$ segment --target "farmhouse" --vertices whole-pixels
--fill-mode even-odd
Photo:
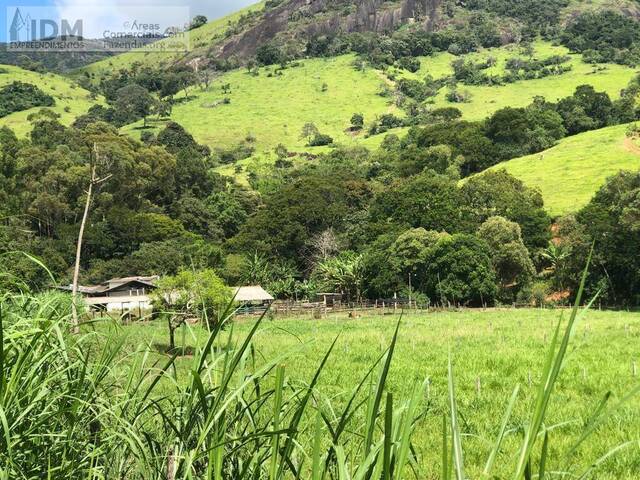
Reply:
[[[273,302],[275,298],[259,285],[257,286],[250,286],[236,287],[233,289],[234,299],[240,305],[236,313],[241,315],[254,314],[260,314],[266,311]]]
[[[274,301],[274,297],[260,286],[247,286],[243,287],[236,287],[234,290],[234,301],[247,305],[249,304],[254,305],[267,305]]]
[[[79,286],[78,291],[84,298],[85,303],[91,308],[99,310],[114,311],[123,311],[145,310],[151,308],[151,304],[149,295],[156,287],[156,283],[159,277],[155,276],[146,277],[136,276],[135,277],[115,278],[96,286]],[[60,287],[60,289],[67,291],[72,291],[72,285]]]

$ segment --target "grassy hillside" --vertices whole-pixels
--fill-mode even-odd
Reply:
[[[629,139],[624,136],[628,125],[619,125],[566,138],[556,146],[544,152],[516,159],[497,165],[493,169],[503,168],[523,181],[529,186],[539,188],[543,195],[548,211],[553,215],[560,215],[574,212],[589,202],[593,195],[608,177],[623,169],[636,170],[640,169],[640,149]]]
[[[500,86],[468,86],[460,84],[457,89],[471,93],[471,101],[467,103],[450,104],[445,97],[448,89],[443,88],[433,102],[435,107],[454,106],[462,111],[465,118],[471,120],[480,120],[495,111],[508,106],[519,107],[528,105],[535,96],[544,96],[549,102],[571,95],[577,86],[589,84],[599,91],[604,91],[614,98],[618,97],[619,93],[636,74],[636,70],[624,66],[611,64],[594,67],[582,61],[582,55],[572,53],[569,64],[574,68],[570,71],[558,76],[552,76],[540,79],[521,81]],[[439,53],[432,57],[421,57],[421,68],[417,73],[395,72],[401,77],[422,79],[429,74],[435,79],[448,76],[454,73],[450,63],[457,58],[449,53]],[[511,45],[504,47],[486,50],[480,53],[471,54],[465,57],[477,62],[492,57],[496,59],[496,64],[486,71],[490,74],[502,74],[505,69],[505,63],[509,58],[524,56],[518,46]],[[534,46],[535,57],[541,59],[556,55],[570,55],[565,47],[553,45],[547,42],[536,42]]]
[[[175,106],[171,118],[185,127],[200,142],[215,147],[231,146],[239,143],[249,135],[254,136],[257,153],[263,153],[281,143],[292,149],[304,149],[306,140],[299,138],[304,123],[313,122],[321,132],[331,135],[336,142],[347,143],[353,142],[353,137],[347,130],[352,115],[357,112],[364,114],[366,122],[373,120],[376,115],[398,111],[391,103],[393,99],[383,97],[378,94],[385,81],[378,71],[371,69],[360,72],[352,68],[353,56],[348,55],[329,59],[313,59],[301,61],[299,66],[289,68],[276,75],[273,68],[261,68],[257,77],[244,70],[237,70],[220,77],[209,91],[193,90],[194,96],[191,100]],[[125,131],[139,133],[140,123],[125,128]],[[225,84],[231,84],[231,93],[224,93],[220,87]],[[221,103],[224,98],[230,99],[229,105]],[[151,122],[156,128],[163,125]]]
[[[190,53],[176,52],[147,52],[134,50],[92,64],[74,71],[74,75],[90,75],[93,81],[97,81],[102,74],[116,72],[121,69],[127,69],[136,63],[155,67],[172,64],[180,60],[190,57]],[[248,13],[264,8],[264,2],[260,2],[229,15],[212,21],[201,27],[189,32],[190,51],[202,53],[213,47],[221,40],[225,38],[229,26]]]
[[[366,124],[382,113],[393,112],[402,115],[401,111],[392,105],[393,97],[383,97],[379,95],[385,83],[390,87],[394,85],[381,71],[370,69],[358,73],[352,66],[354,56],[346,55],[329,59],[312,59],[300,61],[301,66],[288,68],[281,75],[275,73],[274,67],[261,68],[257,77],[244,70],[238,70],[221,75],[208,91],[192,90],[193,98],[176,106],[173,111],[172,119],[182,124],[201,142],[214,147],[229,147],[237,144],[249,134],[256,137],[257,153],[263,153],[281,143],[292,149],[304,148],[305,142],[299,138],[301,127],[307,122],[314,122],[323,133],[331,134],[338,143],[363,142],[364,135],[354,137],[346,131],[351,115],[356,112],[364,113]],[[617,99],[620,92],[637,73],[634,69],[618,65],[604,65],[597,69],[582,62],[581,55],[571,55],[573,70],[562,75],[517,82],[501,86],[460,86],[460,90],[468,90],[473,95],[469,103],[450,103],[444,98],[448,90],[444,87],[433,101],[433,107],[455,106],[461,110],[466,119],[479,120],[506,106],[526,106],[538,95],[554,100],[572,94],[578,85],[589,84]],[[420,79],[429,74],[437,79],[452,74],[451,63],[456,57],[446,52],[423,59],[420,71],[413,73],[398,70],[390,72],[392,78],[410,77]],[[477,61],[489,57],[495,57],[498,63],[487,72],[494,74],[503,73],[506,59],[522,55],[517,47],[508,46],[468,56]],[[539,41],[535,46],[535,57],[540,58],[567,53],[567,49]],[[127,132],[139,134],[139,123],[125,128]],[[382,138],[365,140],[368,145],[378,145]],[[230,83],[231,93],[223,93],[221,86]],[[226,97],[230,99],[229,105],[220,103]]]
[[[14,66],[0,65],[0,87],[15,81],[34,84],[44,92],[54,97],[55,101],[55,106],[49,108],[60,115],[60,121],[64,124],[71,124],[76,117],[85,113],[96,101],[87,90],[81,88],[65,77],[50,73],[42,74],[22,69]],[[0,119],[0,126],[8,126],[19,136],[25,136],[30,130],[30,124],[27,118],[33,111],[38,111],[40,107],[13,113]]]

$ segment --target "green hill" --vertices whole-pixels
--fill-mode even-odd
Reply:
[[[284,70],[268,67],[257,69],[258,74],[250,74],[245,68],[220,75],[208,90],[191,89],[188,101],[181,92],[182,101],[174,107],[171,119],[181,124],[200,142],[213,147],[231,147],[238,144],[249,135],[255,138],[256,154],[261,157],[281,143],[291,150],[319,151],[305,146],[305,141],[300,138],[301,127],[307,122],[314,122],[321,132],[331,135],[336,142],[343,144],[362,144],[375,148],[382,140],[383,136],[366,138],[366,134],[354,135],[347,130],[352,113],[363,113],[367,124],[386,112],[404,116],[403,111],[395,106],[394,81],[388,79],[382,71],[370,68],[358,72],[353,65],[356,56],[345,55],[326,59],[308,59]],[[472,91],[470,103],[450,103],[445,99],[446,88],[442,89],[429,108],[448,107],[453,106],[460,109],[467,120],[479,120],[506,106],[526,106],[539,94],[551,101],[572,94],[576,87],[583,84],[590,84],[600,91],[604,90],[615,98],[636,74],[635,69],[613,64],[603,66],[594,74],[594,67],[582,62],[582,55],[572,55],[570,62],[574,69],[561,75],[532,80],[525,80],[499,86],[463,86],[459,88]],[[422,69],[414,74],[404,71],[391,71],[390,76],[397,79],[405,77],[422,78],[430,73],[437,78],[451,74],[451,62],[455,57],[447,53],[421,59]],[[503,73],[506,60],[519,55],[518,48],[506,46],[467,56],[475,60],[492,57],[498,60],[490,72]],[[556,47],[547,42],[536,42],[535,55],[541,58],[568,52],[562,47]],[[140,136],[142,122],[123,128],[131,135]],[[148,124],[157,131],[165,123],[151,120]],[[229,93],[222,90],[224,85],[230,85]],[[226,97],[231,103],[224,103]]]
[[[306,140],[299,138],[304,123],[313,122],[321,132],[331,135],[336,141],[344,143],[354,142],[354,138],[348,129],[351,116],[357,112],[362,113],[368,122],[378,115],[389,112],[401,113],[392,103],[393,98],[386,98],[378,94],[384,84],[384,79],[378,71],[371,69],[360,72],[352,68],[353,56],[348,55],[329,59],[311,59],[275,74],[273,68],[261,68],[257,76],[244,70],[237,70],[221,76],[209,91],[192,90],[193,99],[174,106],[171,118],[185,127],[200,142],[213,147],[229,147],[237,144],[249,135],[255,137],[255,146],[258,153],[271,149],[280,143],[291,149],[305,149]],[[126,132],[139,133],[140,123],[125,128]],[[230,90],[227,94],[221,90],[221,85],[230,84]],[[155,123],[151,121],[152,126],[161,127],[163,122]],[[224,103],[226,97],[231,103]]]
[[[488,86],[458,85],[460,90],[468,91],[471,95],[469,103],[458,103],[454,106],[462,111],[465,119],[472,120],[481,120],[497,110],[506,107],[520,107],[528,105],[535,96],[543,96],[549,101],[554,101],[572,94],[576,87],[585,84],[589,84],[599,91],[605,91],[613,98],[617,98],[620,92],[637,73],[635,69],[621,65],[611,64],[594,66],[583,62],[582,55],[570,53],[567,48],[546,42],[535,42],[535,57],[542,59],[557,55],[566,55],[571,58],[567,64],[573,68],[565,73],[538,79],[524,80],[504,85]],[[415,73],[400,71],[391,72],[402,78],[422,79],[428,74],[437,79],[452,75],[453,71],[451,64],[457,57],[448,53],[439,53],[432,57],[421,57],[421,69]],[[505,70],[505,64],[509,58],[523,56],[517,44],[499,48],[487,49],[479,53],[468,54],[465,58],[476,62],[485,61],[491,57],[496,61],[495,65],[486,71],[490,74],[502,74]],[[446,99],[447,89],[443,88],[435,99],[434,107],[453,106]]]
[[[540,189],[549,212],[555,216],[575,212],[589,202],[593,195],[608,177],[623,169],[636,170],[640,169],[640,149],[625,135],[628,125],[620,125],[588,132],[564,139],[556,146],[543,152],[502,163],[492,168],[497,169],[503,168],[523,181],[526,185]]]
[[[14,66],[0,65],[0,87],[15,81],[18,81],[35,85],[44,92],[54,97],[55,105],[49,108],[59,114],[61,123],[69,125],[77,117],[85,113],[94,104],[100,100],[94,98],[90,92],[78,86],[71,80],[62,76],[51,73],[43,74],[22,69]],[[8,126],[19,136],[25,136],[30,130],[30,124],[27,118],[33,112],[39,110],[39,106],[28,110],[13,113],[4,117],[0,118],[0,126]]]

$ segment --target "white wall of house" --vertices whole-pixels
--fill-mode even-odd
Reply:
[[[90,306],[101,306],[106,308],[109,312],[132,311],[152,309],[151,301],[149,297],[145,295],[140,295],[138,296],[103,297],[93,297],[85,298],[86,304]]]

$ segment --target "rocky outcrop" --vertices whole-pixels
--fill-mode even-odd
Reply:
[[[225,58],[234,55],[245,57],[252,55],[257,47],[275,38],[277,34],[290,30],[295,24],[293,35],[315,35],[341,32],[390,31],[405,23],[418,23],[427,30],[431,30],[437,19],[437,12],[442,0],[404,0],[397,2],[390,2],[386,0],[288,0],[282,4],[265,12],[262,19],[255,25],[242,33],[228,40],[221,48],[220,55]]]

